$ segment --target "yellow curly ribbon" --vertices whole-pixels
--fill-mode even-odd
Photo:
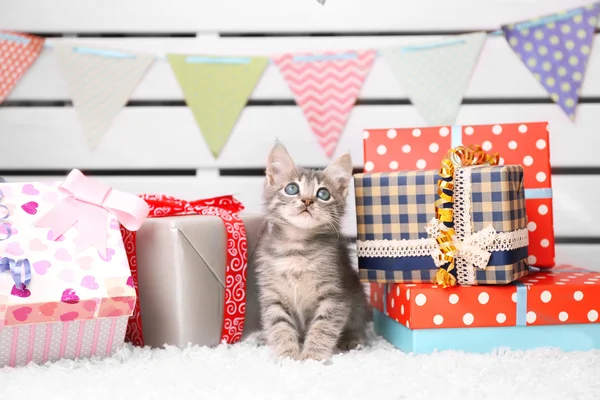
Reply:
[[[457,249],[453,241],[453,237],[455,233],[454,229],[450,226],[453,221],[453,209],[444,207],[446,204],[453,203],[454,177],[455,168],[479,165],[497,165],[499,161],[499,157],[498,153],[491,155],[485,153],[481,147],[477,145],[469,146],[458,146],[449,150],[444,159],[442,160],[439,175],[441,179],[437,181],[438,187],[437,192],[440,198],[435,202],[436,214],[436,218],[441,222],[440,229],[440,234],[436,240],[439,245],[441,253],[439,259],[447,263],[447,267],[440,267],[435,276],[435,283],[440,287],[445,288],[451,286],[455,286],[457,282],[456,277],[450,273],[455,267],[454,259],[456,255]]]

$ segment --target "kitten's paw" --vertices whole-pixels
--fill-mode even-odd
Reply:
[[[337,347],[341,350],[346,351],[352,350],[365,345],[365,339],[360,337],[351,337],[347,338],[344,338],[339,342]]]
[[[278,357],[283,359],[288,358],[295,360],[300,360],[301,358],[300,351],[296,349],[281,349],[277,351],[277,353]]]
[[[330,358],[330,354],[308,350],[307,351],[303,351],[301,355],[300,356],[300,360],[303,361],[307,360],[324,361]]]

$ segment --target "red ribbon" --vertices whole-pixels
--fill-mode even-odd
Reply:
[[[227,258],[225,282],[224,316],[222,325],[221,342],[234,343],[240,340],[243,333],[246,303],[247,242],[246,233],[243,222],[238,214],[245,207],[231,195],[192,201],[186,201],[169,196],[149,194],[145,194],[140,196],[150,207],[149,217],[162,217],[182,215],[210,215],[220,217],[225,225],[227,236]],[[127,340],[136,345],[143,346],[142,325],[138,301],[135,306],[134,312],[129,322],[126,336]],[[135,254],[135,233],[126,229],[122,225],[121,230],[129,260],[135,288],[137,294],[137,264]]]

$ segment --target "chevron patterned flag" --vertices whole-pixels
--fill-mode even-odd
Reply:
[[[43,49],[45,39],[41,37],[20,33],[4,31],[0,31],[0,103],[2,103],[20,79],[37,59]]]
[[[95,48],[81,47],[73,43],[54,43],[54,50],[57,55],[61,69],[67,83],[74,107],[80,121],[87,144],[92,151],[97,147],[119,113],[154,60],[154,55]]]
[[[354,106],[366,77],[370,71],[376,56],[376,50],[365,50],[364,51],[311,53],[293,54],[283,54],[272,58],[281,71],[294,95],[297,103],[303,111],[310,126],[327,156],[331,158],[347,122],[348,117]]]
[[[592,48],[595,30],[600,12],[600,2],[586,6],[574,9],[520,23],[502,26],[506,39],[511,47],[548,93],[552,99],[567,115],[571,120],[575,120],[575,111],[579,98],[586,68]]]

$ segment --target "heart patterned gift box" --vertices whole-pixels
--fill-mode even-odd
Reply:
[[[136,296],[125,250],[120,232],[120,222],[133,230],[139,229],[148,214],[148,206],[143,200],[133,195],[117,191],[86,177],[79,170],[73,170],[63,182],[0,183],[1,198],[0,203],[0,255],[0,366],[21,366],[31,362],[42,363],[59,359],[110,355],[123,345],[126,326],[136,301]]]

